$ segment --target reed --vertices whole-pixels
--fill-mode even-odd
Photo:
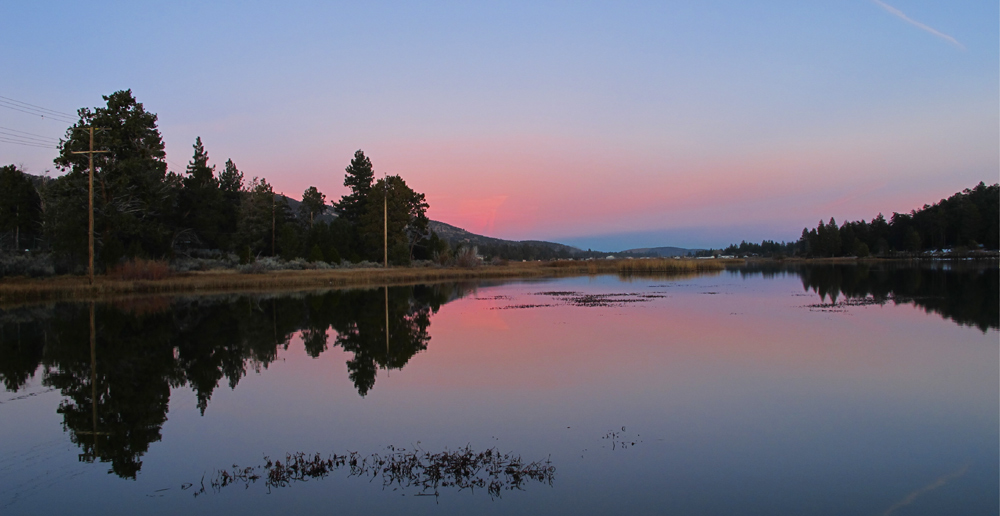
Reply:
[[[108,276],[115,279],[128,281],[141,280],[150,280],[155,281],[164,279],[171,275],[171,271],[169,263],[165,261],[150,260],[139,258],[135,258],[116,266],[108,272]]]
[[[724,270],[729,263],[743,263],[743,260],[701,259],[675,259],[663,258],[661,259],[621,260],[616,263],[619,274],[663,273],[680,272],[715,271]]]

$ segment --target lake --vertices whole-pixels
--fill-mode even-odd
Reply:
[[[987,266],[758,266],[692,276],[576,277],[537,281],[479,282],[270,294],[138,298],[96,303],[61,303],[0,310],[0,498],[1,514],[387,514],[749,514],[996,515],[1000,510],[1000,275],[995,262]]]

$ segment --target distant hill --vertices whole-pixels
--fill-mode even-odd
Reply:
[[[693,255],[702,250],[703,249],[690,249],[675,247],[655,247],[651,248],[638,248],[622,251],[621,254],[627,254],[647,256],[669,257],[678,256],[684,256]]]
[[[461,243],[482,248],[495,248],[525,245],[545,250],[552,254],[575,256],[585,251],[575,247],[552,242],[531,240],[519,241],[507,240],[479,235],[440,221],[429,220],[429,228],[453,246]],[[316,217],[316,221],[332,222],[337,216],[332,207],[328,206],[322,215]],[[287,196],[287,201],[292,211],[297,214],[301,201]],[[276,198],[280,198],[282,194],[276,194]]]
[[[625,255],[657,257],[692,256],[703,249],[691,249],[675,247],[658,247],[630,249],[618,252],[594,251],[585,251],[573,246],[553,242],[532,240],[514,241],[480,235],[440,221],[429,220],[429,228],[453,247],[462,244],[479,247],[480,251],[488,254],[511,255],[516,249],[533,248],[529,255],[540,258],[572,257],[578,259],[582,258],[603,257],[607,255]],[[337,216],[332,207],[328,206],[324,213],[316,218],[317,221],[332,222]],[[296,214],[301,201],[288,197],[290,207]]]
[[[583,252],[580,248],[552,242],[531,240],[519,241],[507,240],[484,236],[472,233],[460,228],[442,222],[431,220],[429,227],[443,239],[448,241],[453,246],[459,243],[464,243],[480,247],[501,246],[519,246],[526,245],[546,249],[556,253],[567,253],[572,256]]]

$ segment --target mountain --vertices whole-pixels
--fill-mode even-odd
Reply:
[[[449,242],[453,247],[460,243],[484,248],[522,247],[526,246],[543,250],[547,254],[567,256],[574,256],[584,252],[579,248],[552,242],[531,240],[519,241],[507,240],[479,235],[440,221],[429,220],[429,228],[437,233],[439,237]],[[315,221],[332,222],[337,216],[332,207],[328,206],[323,214],[316,217]],[[300,203],[299,200],[286,196],[290,209],[297,214]],[[275,194],[276,199],[280,199],[283,194]]]
[[[690,249],[675,247],[654,247],[652,248],[638,248],[622,251],[621,254],[630,254],[648,256],[668,257],[693,255],[703,249]]]
[[[519,241],[507,240],[484,236],[472,233],[460,228],[442,222],[431,220],[429,225],[430,229],[436,232],[440,238],[446,240],[453,246],[459,243],[464,243],[480,247],[501,246],[528,246],[546,249],[554,253],[574,255],[583,252],[580,248],[552,242],[531,240]]]

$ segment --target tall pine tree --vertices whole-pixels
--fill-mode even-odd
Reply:
[[[335,207],[341,217],[352,224],[357,224],[365,211],[365,205],[374,181],[374,172],[372,164],[369,158],[365,156],[362,150],[357,150],[349,166],[345,169],[346,173],[343,185],[350,189],[351,193],[342,197]]]
[[[183,226],[194,231],[199,238],[201,247],[217,249],[222,247],[220,230],[223,223],[223,198],[219,183],[214,174],[214,166],[208,166],[208,155],[199,136],[193,145],[194,153],[191,161],[186,168],[187,175],[182,181],[183,187],[178,198],[178,202]]]

